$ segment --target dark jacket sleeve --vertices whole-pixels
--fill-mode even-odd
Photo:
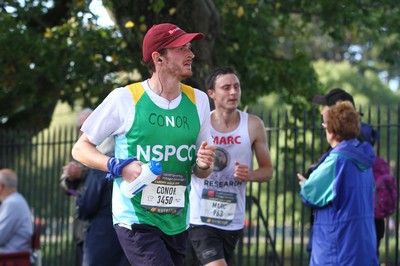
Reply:
[[[101,208],[104,192],[107,188],[109,182],[113,182],[105,179],[107,173],[99,170],[89,169],[85,181],[84,187],[82,191],[79,195],[76,202],[77,206],[77,210],[78,218],[85,220],[89,220],[97,214]]]

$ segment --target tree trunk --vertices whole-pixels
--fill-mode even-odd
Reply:
[[[141,60],[142,56],[142,49],[141,44],[144,36],[148,29],[154,24],[167,23],[173,23],[180,27],[187,32],[201,32],[205,34],[205,39],[192,44],[193,50],[196,55],[193,66],[193,76],[184,82],[200,89],[204,90],[204,79],[207,73],[215,65],[215,54],[214,47],[215,41],[221,30],[221,24],[218,11],[212,0],[160,1],[160,6],[153,5],[149,5],[148,1],[130,0],[104,0],[103,2],[122,33],[123,37],[127,42],[128,46],[136,60]],[[135,22],[135,26],[131,28],[126,28],[125,24],[129,21]],[[153,12],[148,12],[150,8]],[[136,42],[139,37],[140,41]],[[146,18],[143,14],[147,14]]]

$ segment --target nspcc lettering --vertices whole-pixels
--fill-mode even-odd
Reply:
[[[137,156],[139,160],[150,161],[150,160],[161,161],[170,161],[168,160],[174,157],[181,162],[190,161],[194,158],[196,149],[196,145],[187,146],[189,145],[183,145],[176,147],[172,145],[156,145],[152,146],[148,145],[147,146],[143,146],[137,145]]]

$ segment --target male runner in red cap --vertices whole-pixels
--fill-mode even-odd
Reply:
[[[83,134],[75,145],[72,151],[74,158],[88,166],[109,172],[108,177],[114,179],[112,206],[113,210],[113,222],[122,247],[131,265],[156,265],[171,266],[183,265],[187,241],[189,193],[188,188],[192,173],[201,178],[205,178],[213,171],[214,151],[210,129],[210,108],[207,96],[204,92],[181,83],[185,79],[192,75],[192,63],[195,56],[191,49],[191,42],[205,38],[202,33],[187,33],[175,25],[167,23],[153,26],[145,35],[142,48],[143,60],[152,75],[149,79],[113,90],[85,122],[82,128]],[[131,199],[121,193],[120,185],[123,180],[131,182],[141,174],[141,165],[151,160],[161,161],[163,173],[153,182]],[[96,150],[96,146],[109,136],[115,136],[115,157],[109,157]]]

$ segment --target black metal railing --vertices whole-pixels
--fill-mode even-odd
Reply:
[[[268,143],[274,167],[274,177],[269,183],[250,183],[248,187],[245,232],[236,249],[235,265],[255,266],[260,265],[308,265],[309,255],[306,250],[308,239],[310,209],[301,203],[296,173],[305,173],[310,165],[316,162],[327,146],[318,111],[300,112],[282,110],[270,111],[265,108],[256,112],[264,121],[268,135]],[[40,132],[12,130],[0,130],[0,168],[13,168],[19,175],[19,190],[26,198],[34,210],[35,222],[41,225],[41,247],[42,265],[57,266],[74,265],[75,247],[72,232],[72,223],[76,200],[67,196],[59,186],[59,178],[61,174],[61,167],[71,159],[70,151],[78,136],[74,126],[70,127],[52,128]],[[363,109],[363,121],[371,124],[380,131],[380,138],[375,148],[377,154],[390,162],[394,175],[399,185],[400,145],[400,106],[375,106]],[[386,232],[380,248],[380,259],[383,265],[399,265],[399,212],[397,211],[386,223]]]

